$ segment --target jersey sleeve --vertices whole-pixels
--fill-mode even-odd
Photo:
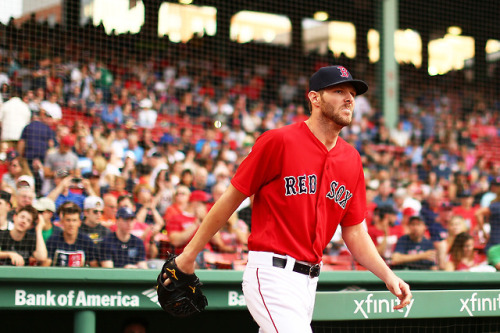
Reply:
[[[251,151],[238,168],[235,175],[231,181],[232,185],[239,191],[248,196],[255,194],[262,186],[268,183],[280,175],[283,152],[283,138],[274,131],[268,131],[260,136],[255,143]]]

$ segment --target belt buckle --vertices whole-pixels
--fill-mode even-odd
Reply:
[[[320,270],[321,268],[319,264],[314,264],[316,265],[312,265],[309,270],[309,277],[311,278],[318,277],[320,273]]]

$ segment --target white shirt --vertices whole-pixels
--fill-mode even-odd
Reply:
[[[138,126],[148,128],[153,128],[155,125],[157,118],[157,112],[154,110],[149,109],[145,109],[140,111],[139,110],[138,117],[138,123],[137,121]]]
[[[48,101],[42,101],[40,107],[47,112],[47,114],[51,116],[54,119],[62,119],[62,110],[59,104],[50,102]]]
[[[155,188],[156,177],[157,177],[160,171],[164,170],[168,170],[168,165],[165,163],[161,163],[158,165],[152,170],[149,181],[149,185],[153,188]]]
[[[25,126],[29,124],[31,119],[31,112],[27,104],[18,97],[14,97],[1,105],[0,110],[0,121],[2,122],[2,126],[1,141],[18,141],[20,138],[23,130]]]

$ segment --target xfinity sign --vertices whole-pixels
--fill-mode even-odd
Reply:
[[[400,303],[399,299],[395,298],[389,299],[385,298],[379,299],[373,299],[374,294],[370,292],[365,299],[354,300],[355,306],[354,314],[360,313],[365,319],[369,318],[371,314],[385,314],[397,312],[404,314],[404,318],[408,317],[410,313],[413,306],[415,300],[413,298],[409,305],[402,309],[395,310],[394,307]]]

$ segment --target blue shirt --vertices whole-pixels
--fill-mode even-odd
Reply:
[[[97,252],[93,241],[85,234],[79,232],[75,243],[69,244],[65,242],[62,231],[58,233],[54,233],[47,241],[46,245],[48,253],[48,258],[53,260],[52,266],[75,267],[81,267],[87,264],[91,261],[97,260]],[[81,263],[77,261],[81,259]]]
[[[394,251],[395,252],[403,254],[416,254],[424,252],[428,250],[434,249],[432,241],[424,237],[422,239],[420,242],[414,242],[408,235],[404,235],[399,238]],[[435,265],[435,262],[428,260],[418,260],[420,261],[410,262],[395,266],[391,268],[395,269],[426,270],[430,268]]]
[[[144,149],[140,146],[138,146],[134,149],[127,149],[125,152],[125,153],[130,150],[130,151],[134,152],[136,159],[135,164],[139,164],[142,163],[143,156],[144,154]]]
[[[429,224],[428,228],[431,238],[431,242],[441,241],[447,238],[448,234],[448,230],[440,223],[436,222]]]
[[[106,123],[115,124],[122,124],[123,122],[122,110],[120,106],[117,106],[113,108],[111,112],[108,112],[109,109],[107,108],[102,112],[101,117],[102,121]]]
[[[67,201],[70,201],[75,203],[76,204],[83,210],[83,204],[85,199],[85,195],[81,194],[77,194],[70,191],[69,191],[67,196],[61,193],[57,198],[55,202],[56,208],[56,210],[62,204]]]
[[[488,251],[490,247],[500,244],[500,201],[493,201],[489,207],[490,212],[489,221],[491,229],[490,232],[490,236],[488,242],[485,247],[485,251]]]
[[[103,242],[101,243],[99,260],[101,261],[112,260],[115,268],[123,267],[129,264],[136,264],[141,261],[145,261],[146,257],[144,244],[142,240],[134,235],[130,235],[130,239],[126,242],[122,242],[117,238],[116,233],[112,233],[104,238]]]
[[[55,134],[53,130],[48,126],[46,124],[39,121],[33,121],[24,128],[21,135],[21,139],[25,141],[25,158],[29,160],[37,158],[43,162],[45,158],[46,153],[48,149],[48,144],[49,140],[55,140]]]

